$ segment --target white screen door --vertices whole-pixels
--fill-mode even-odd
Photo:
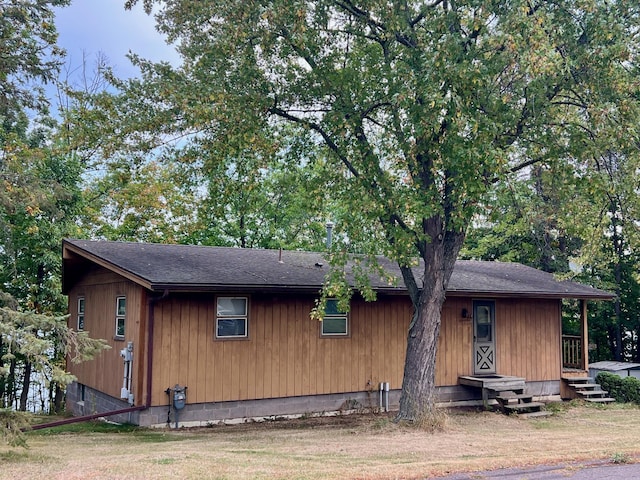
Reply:
[[[478,375],[485,374],[496,374],[495,329],[495,302],[487,300],[477,300],[473,302],[473,317],[474,339],[473,347],[474,363],[474,374]]]

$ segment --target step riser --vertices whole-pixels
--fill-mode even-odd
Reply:
[[[500,408],[504,413],[509,414],[515,413],[524,416],[528,415],[533,416],[538,415],[542,415],[541,408],[544,407],[544,403],[534,402],[533,400],[533,396],[524,393],[524,389],[514,388],[507,391],[502,391],[498,393],[495,398],[498,402]]]
[[[535,402],[531,402],[533,403],[525,404],[521,404],[505,405],[505,409],[516,411],[530,409],[539,409],[545,405],[543,403]]]
[[[592,377],[562,377],[562,381],[563,380],[568,383],[595,383],[595,379]]]
[[[594,378],[588,377],[563,377],[562,379],[575,395],[575,397],[591,403],[610,403],[615,402],[615,399],[607,397],[608,392],[601,389],[600,385],[596,383]]]

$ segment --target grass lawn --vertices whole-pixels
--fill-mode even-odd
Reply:
[[[95,423],[79,424],[28,433],[28,449],[0,446],[0,478],[90,479],[161,479],[170,478],[193,479],[422,479],[451,473],[582,460],[636,461],[640,456],[640,408],[627,405],[595,406],[572,402],[549,406],[555,413],[550,417],[528,420],[492,412],[451,410],[443,431],[433,433],[393,423],[392,417],[383,415],[357,415],[319,419],[315,418],[194,429],[154,430]]]

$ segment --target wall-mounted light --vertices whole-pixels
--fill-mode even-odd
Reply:
[[[467,309],[468,308],[462,308],[461,316],[464,320],[465,319],[471,318]]]

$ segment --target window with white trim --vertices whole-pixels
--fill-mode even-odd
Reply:
[[[328,299],[326,303],[324,315],[321,324],[321,336],[348,336],[349,332],[348,327],[348,314],[339,310],[337,299]]]
[[[126,315],[126,297],[122,296],[116,297],[116,307],[115,330],[115,337],[118,339],[123,339],[125,335]]]
[[[84,325],[85,303],[85,298],[83,297],[78,297],[77,302],[77,330],[80,331],[84,330]]]
[[[216,330],[215,337],[218,339],[248,338],[248,297],[217,297],[216,322]]]

